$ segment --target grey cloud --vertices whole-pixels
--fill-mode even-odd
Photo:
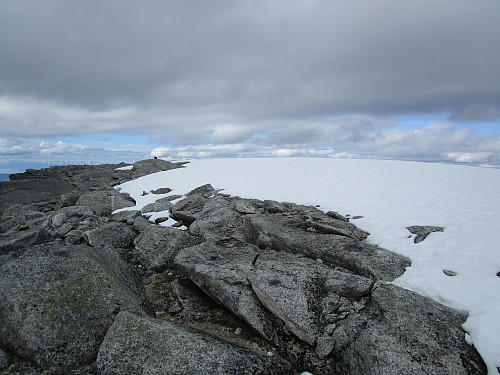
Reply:
[[[75,164],[90,164],[117,163],[122,161],[133,162],[148,157],[149,152],[120,151],[112,150],[96,147],[91,147],[79,144],[70,144],[60,141],[52,142],[42,141],[38,143],[29,138],[18,138],[0,137],[0,153],[2,157],[0,164],[0,170],[6,170],[8,173],[21,171],[28,167],[46,167],[50,165]]]
[[[465,123],[474,123],[478,122],[493,123],[500,123],[500,108],[491,105],[479,104],[469,104],[455,113],[450,116],[450,120],[453,121]],[[498,125],[496,130],[500,130],[500,125]]]
[[[500,29],[497,19],[500,4],[494,0],[477,2],[457,1],[452,5],[428,0],[416,2],[333,2],[321,1],[231,2],[140,2],[128,1],[99,3],[52,1],[25,3],[11,0],[3,2],[0,18],[0,47],[3,57],[0,64],[0,95],[27,96],[95,111],[132,106],[144,109],[146,123],[148,109],[165,108],[167,112],[200,110],[218,112],[241,121],[275,118],[287,119],[355,113],[378,114],[397,114],[410,111],[426,113],[445,110],[457,110],[473,103],[497,107],[500,101],[498,73],[500,51],[495,45]]]

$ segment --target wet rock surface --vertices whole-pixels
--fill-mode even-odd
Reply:
[[[11,374],[98,374],[169,373],[298,374],[306,370],[314,374],[482,374],[486,372],[483,362],[473,347],[466,344],[461,326],[464,316],[422,296],[387,283],[401,275],[409,264],[405,259],[365,241],[368,235],[337,212],[324,213],[314,207],[228,196],[208,184],[189,192],[172,192],[167,186],[145,194],[157,194],[159,199],[141,213],[169,211],[181,229],[160,226],[149,221],[136,210],[112,214],[114,209],[133,206],[132,200],[111,186],[150,173],[179,167],[183,164],[153,159],[139,162],[124,170],[116,169],[127,165],[79,166],[56,167],[10,176],[14,181],[0,184],[0,373]],[[410,230],[420,238],[443,228],[416,226]],[[171,203],[177,193],[187,193],[184,199]]]

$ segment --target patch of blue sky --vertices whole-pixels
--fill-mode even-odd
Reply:
[[[399,117],[399,119],[395,121],[395,126],[398,127],[408,129],[420,129],[427,126],[437,123],[441,123],[446,122],[447,116],[425,115],[419,115],[414,114],[410,115],[404,115]]]
[[[114,150],[119,151],[143,151],[150,146],[150,139],[149,135],[143,134],[119,133],[95,133],[93,134],[85,134],[73,136],[44,137],[43,140],[53,143],[60,141],[69,144],[80,144],[89,147],[94,147]]]
[[[456,129],[464,128],[472,130],[472,136],[483,136],[492,133],[500,133],[500,123],[488,122],[479,122],[475,123],[467,122],[468,123],[454,121],[450,121],[449,115],[437,115],[439,116],[433,115],[406,115],[402,116],[395,122],[395,126],[398,127],[408,129],[420,129],[427,126],[438,123],[451,123]]]

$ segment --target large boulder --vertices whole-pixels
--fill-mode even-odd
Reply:
[[[242,239],[244,238],[244,230],[243,221],[240,214],[234,210],[228,207],[221,207],[223,208],[216,209],[202,215],[189,226],[189,231],[192,235],[201,237],[207,240],[215,240],[223,238],[228,238],[234,235],[236,237]],[[234,233],[238,229],[239,235]]]
[[[94,247],[104,247],[121,248],[125,249],[132,248],[137,234],[129,225],[119,222],[112,222],[108,223],[105,223],[93,229],[84,232],[83,235],[88,244]]]
[[[170,197],[166,197],[158,200],[143,207],[141,210],[142,213],[154,212],[158,212],[170,210],[173,206],[169,198]]]
[[[144,312],[145,297],[142,288],[138,283],[130,266],[123,262],[114,251],[102,249],[97,250],[84,245],[63,245],[50,244],[37,246],[27,249],[17,256],[3,256],[0,263],[0,329],[0,345],[17,356],[24,358],[46,370],[64,373],[94,363],[99,346],[107,330],[121,309]]]
[[[383,374],[387,375],[406,374],[486,374],[487,370],[482,359],[474,348],[466,343],[461,325],[465,320],[465,316],[425,297],[391,284],[385,284],[373,289],[372,296],[371,315],[365,317],[364,323],[360,324],[359,317],[339,322],[335,335],[338,352],[336,366],[337,373],[348,374]],[[342,342],[346,345],[344,349],[338,346]]]
[[[93,191],[82,194],[75,204],[76,205],[89,207],[92,211],[104,214],[110,214],[117,209],[134,206],[135,202],[131,199],[113,189],[101,190]]]
[[[287,375],[293,373],[293,369],[291,365],[275,357],[272,358],[258,355],[190,328],[170,322],[137,315],[128,312],[124,312],[119,314],[116,320],[109,330],[100,348],[97,362],[97,366],[100,374],[236,374],[260,374]]]
[[[154,225],[148,225],[143,228],[142,232],[135,240],[135,246],[133,250],[133,255],[138,263],[147,269],[162,272],[167,268],[172,266],[174,258],[181,249],[195,245],[199,243],[200,239],[192,236],[185,232],[175,228],[167,227],[162,227]]]
[[[208,199],[203,196],[199,194],[193,194],[176,203],[171,209],[172,216],[175,220],[179,220],[188,224],[192,223],[199,218],[203,208]]]

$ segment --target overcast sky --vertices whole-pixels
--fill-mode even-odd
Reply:
[[[500,165],[500,0],[339,1],[321,0],[134,1],[130,0],[102,1],[36,1],[0,0],[0,156],[0,172],[33,162],[86,162],[129,161],[151,156],[178,158],[228,156],[291,156],[368,157]]]

